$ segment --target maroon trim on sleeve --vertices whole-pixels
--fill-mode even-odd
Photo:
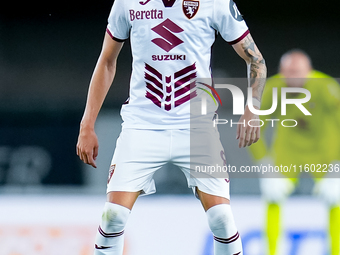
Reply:
[[[229,42],[228,43],[228,44],[233,45],[239,42],[247,36],[250,32],[248,29],[246,32],[237,39],[233,41]]]
[[[115,37],[114,37],[108,28],[106,28],[106,31],[110,37],[114,40],[118,42],[123,42],[127,39],[121,40],[123,39],[119,39]]]

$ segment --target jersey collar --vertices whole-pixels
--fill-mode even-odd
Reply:
[[[174,4],[176,0],[162,0],[165,7],[172,7]]]

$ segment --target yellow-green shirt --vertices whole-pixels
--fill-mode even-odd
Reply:
[[[250,151],[256,161],[266,156],[272,156],[276,165],[280,166],[281,164],[285,166],[311,164],[328,164],[332,161],[340,158],[340,148],[339,144],[340,140],[340,87],[336,80],[325,74],[318,71],[312,71],[309,75],[303,87],[311,93],[311,99],[303,106],[313,115],[309,116],[304,115],[298,107],[291,104],[287,104],[287,115],[281,116],[281,88],[287,87],[284,77],[278,74],[268,79],[265,88],[262,99],[261,108],[263,110],[271,109],[272,103],[272,88],[276,87],[278,91],[278,106],[275,112],[268,116],[259,116],[266,123],[261,129],[261,138],[257,143],[250,146]],[[266,144],[264,132],[266,129],[271,128],[272,122],[266,121],[266,119],[280,119],[274,123],[275,132],[272,139],[272,143],[268,148]],[[280,122],[286,119],[295,119],[298,123],[296,127],[283,127]],[[286,98],[304,98],[306,94],[298,93],[294,95],[288,93]],[[295,122],[285,122],[285,125],[293,125]]]

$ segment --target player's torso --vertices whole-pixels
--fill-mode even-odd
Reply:
[[[175,118],[189,118],[188,101],[197,96],[192,80],[196,78],[211,78],[210,67],[211,47],[215,39],[215,30],[211,26],[213,0],[197,1],[178,0],[172,1],[164,0],[146,0],[142,1],[134,0],[128,4],[127,13],[131,28],[130,37],[133,60],[133,68],[130,86],[130,105],[125,106],[125,117],[131,113],[133,107],[135,112],[136,106],[143,110],[143,116],[149,119],[150,123],[159,123],[162,118],[163,124],[171,124]],[[153,119],[156,114],[158,119]],[[130,113],[126,112],[130,108]]]

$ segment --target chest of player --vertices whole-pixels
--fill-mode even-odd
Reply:
[[[127,8],[126,13],[131,28],[130,33],[130,37],[133,44],[137,47],[143,45],[144,50],[149,50],[167,53],[189,47],[189,46],[197,48],[204,47],[209,47],[212,39],[214,39],[215,30],[210,26],[212,14],[212,1],[176,0],[146,0],[138,1],[136,0]]]

